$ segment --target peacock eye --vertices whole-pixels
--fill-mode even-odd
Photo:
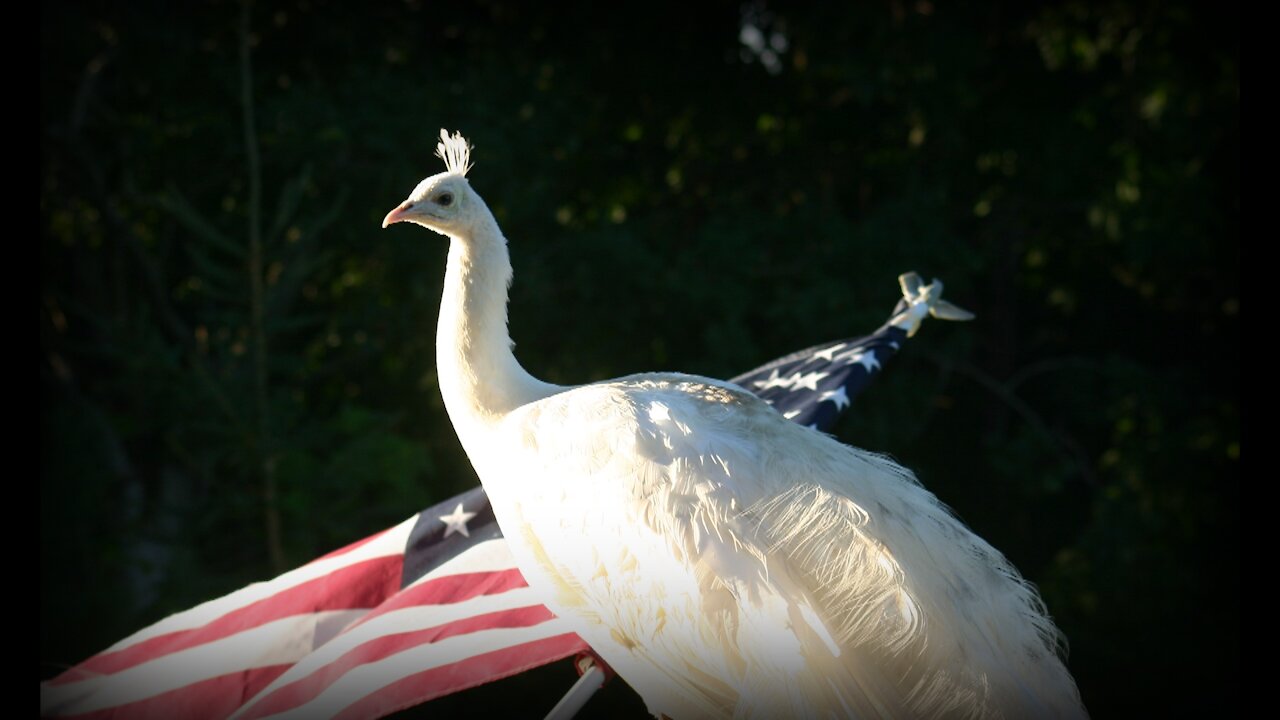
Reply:
[[[453,195],[450,193],[444,193],[437,197],[437,203],[442,206],[448,206],[452,204],[453,200]]]

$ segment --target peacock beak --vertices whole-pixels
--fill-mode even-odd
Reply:
[[[404,221],[409,219],[410,211],[414,207],[414,203],[410,201],[406,201],[399,206],[388,213],[383,220],[382,227],[385,228],[394,223]]]

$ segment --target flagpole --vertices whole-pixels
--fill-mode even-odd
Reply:
[[[602,685],[606,678],[606,673],[594,661],[589,655],[579,660],[578,668],[581,672],[581,676],[550,712],[546,715],[545,720],[571,720]]]

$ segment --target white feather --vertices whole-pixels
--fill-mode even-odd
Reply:
[[[460,133],[455,133],[451,136],[442,128],[440,134],[440,141],[437,146],[436,155],[444,161],[448,172],[462,176],[466,175],[472,167],[470,159],[471,146],[467,140],[462,137]]]

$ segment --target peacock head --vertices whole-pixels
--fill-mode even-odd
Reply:
[[[488,216],[484,203],[471,188],[465,176],[471,167],[469,143],[458,133],[450,135],[442,128],[436,154],[445,161],[446,171],[428,178],[419,183],[405,201],[386,215],[383,222],[384,228],[394,223],[404,221],[412,222],[447,236],[465,235]]]

